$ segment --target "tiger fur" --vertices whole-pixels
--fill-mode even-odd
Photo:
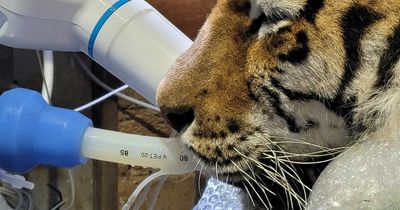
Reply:
[[[400,81],[400,0],[219,0],[201,30],[192,47],[178,59],[159,86],[157,100],[164,116],[176,130],[182,131],[182,141],[200,160],[204,168],[244,188],[263,207],[269,209],[304,209],[307,194],[316,177],[326,161],[340,153],[341,149],[355,142],[374,135],[385,136],[389,139],[398,126],[399,119],[400,95],[399,87]],[[298,196],[291,194],[291,188]]]

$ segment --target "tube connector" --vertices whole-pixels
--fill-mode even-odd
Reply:
[[[12,187],[16,189],[20,189],[25,188],[31,190],[34,188],[34,184],[26,180],[25,179],[23,176],[15,174],[11,174],[1,169],[0,170],[0,182],[3,182],[8,184]]]
[[[0,168],[11,172],[20,173],[24,173],[28,172],[38,165],[44,165],[69,168],[86,163],[86,159],[81,154],[81,149],[82,139],[88,127],[92,127],[92,121],[81,114],[77,112],[65,109],[49,106],[37,92],[25,89],[18,88],[3,93],[0,98]]]

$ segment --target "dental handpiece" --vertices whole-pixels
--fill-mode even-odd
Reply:
[[[159,83],[176,58],[192,45],[192,41],[180,31],[148,3],[144,0],[32,0],[26,1],[0,0],[0,44],[16,48],[78,52],[83,52],[89,56],[152,103],[156,104],[156,90]]]

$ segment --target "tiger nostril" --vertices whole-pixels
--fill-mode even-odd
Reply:
[[[187,125],[188,125],[193,122],[195,117],[193,108],[189,107],[173,108],[169,108],[161,107],[161,110],[164,116],[172,127],[177,131],[179,132]]]

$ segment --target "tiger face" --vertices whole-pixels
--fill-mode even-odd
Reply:
[[[282,187],[289,183],[288,179],[300,180],[292,166],[320,160],[337,153],[363,132],[377,125],[373,125],[378,114],[383,119],[384,112],[374,113],[374,98],[386,88],[397,84],[394,78],[398,72],[395,66],[399,45],[392,41],[400,37],[398,29],[400,0],[371,1],[364,0],[219,0],[200,32],[192,47],[179,57],[158,88],[157,99],[164,116],[175,129],[182,132],[182,141],[200,160],[203,166],[216,172],[221,176],[228,175],[231,181],[248,183],[258,180],[262,176]],[[268,186],[258,190],[266,193]],[[261,192],[258,197],[263,197]]]

